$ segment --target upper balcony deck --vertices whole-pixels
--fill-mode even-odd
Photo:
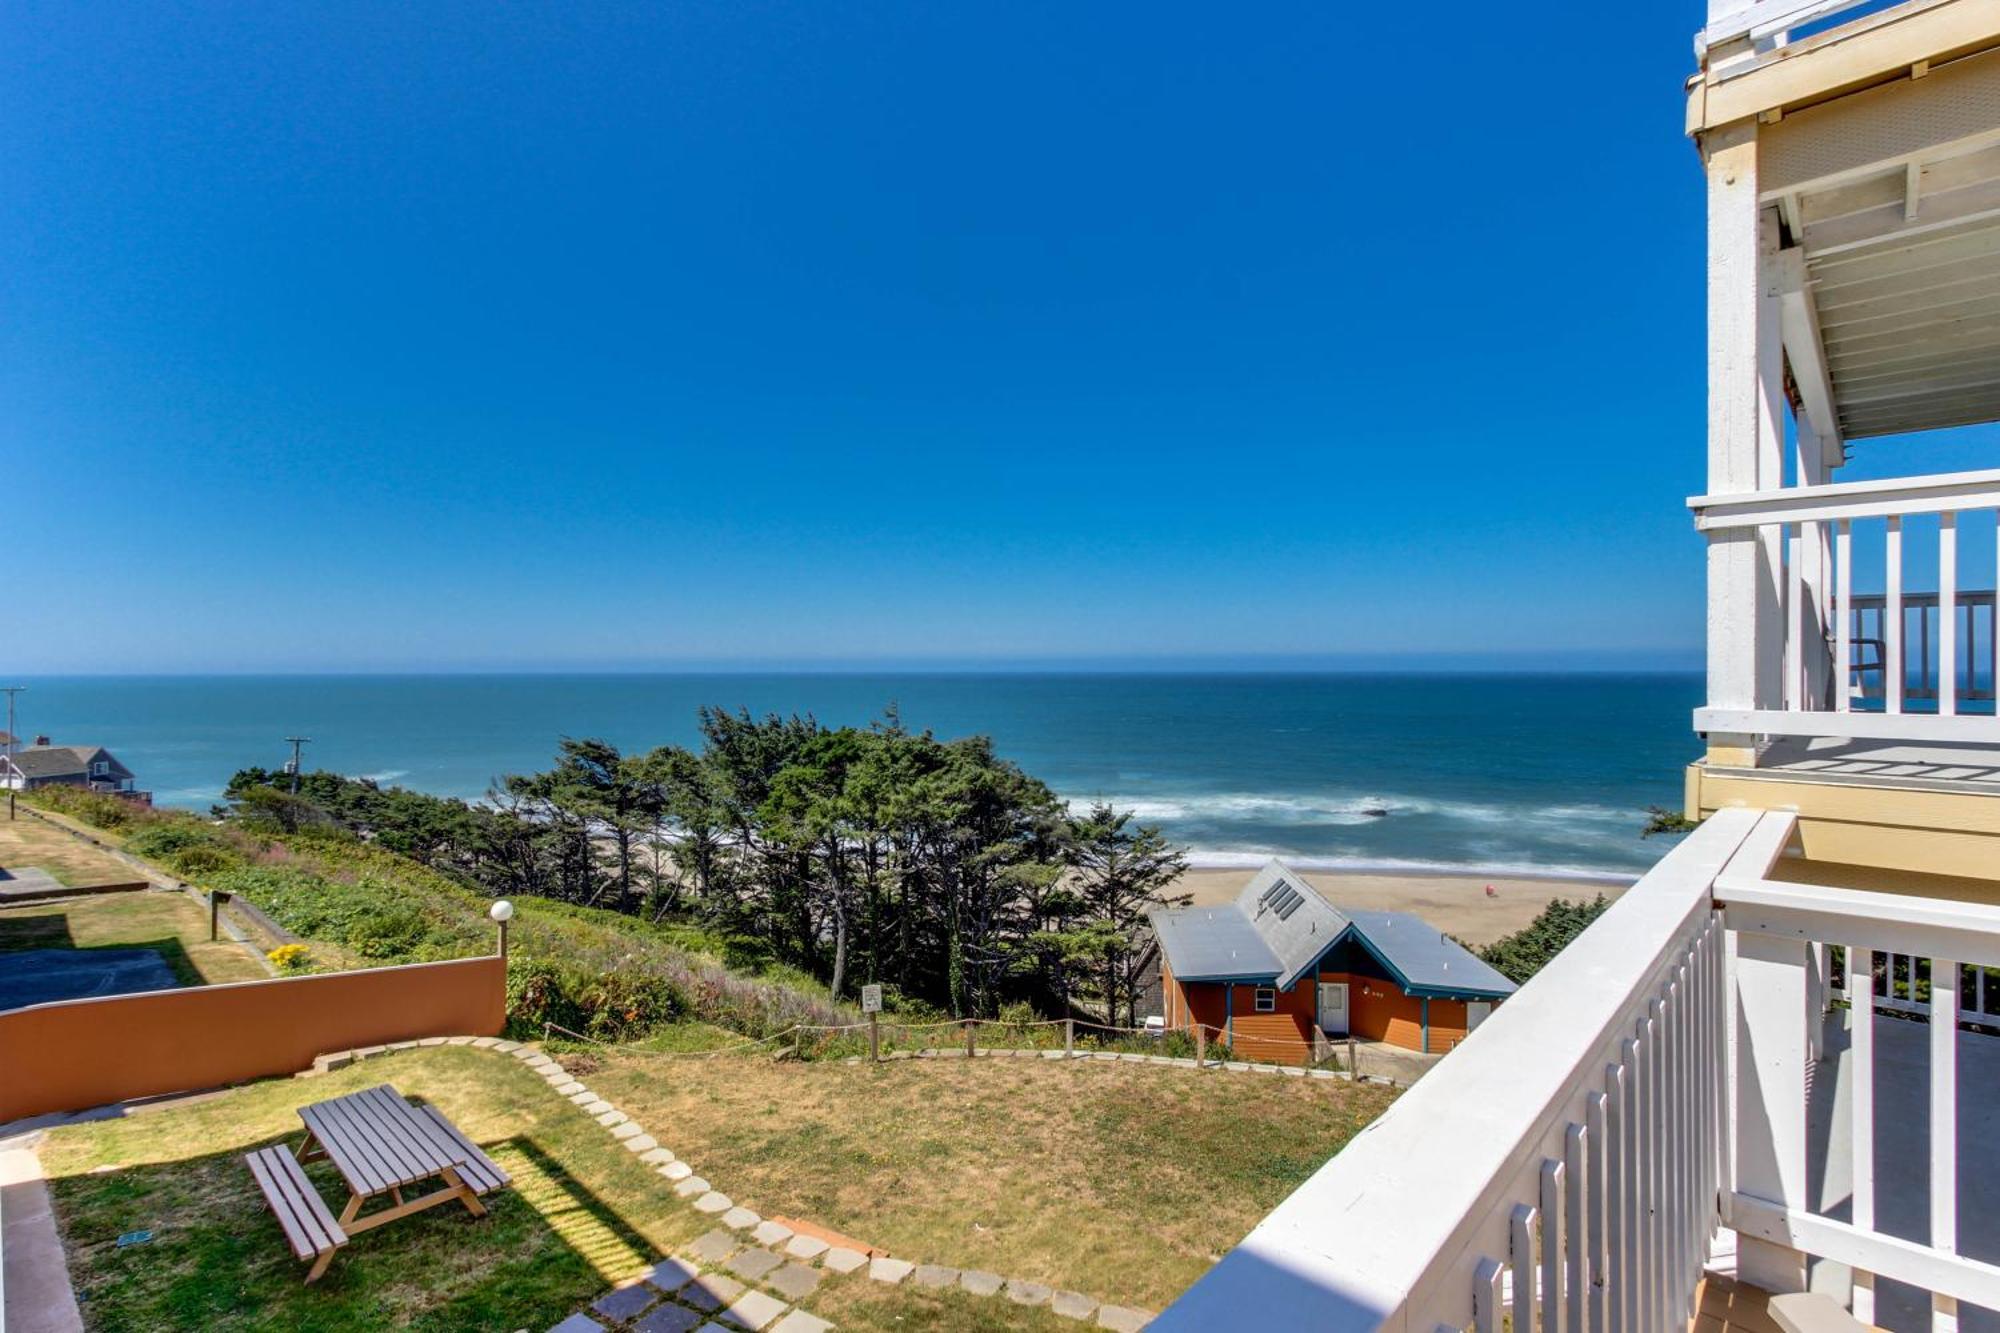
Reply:
[[[1694,725],[1709,741],[1708,759],[1691,774],[1688,806],[1695,814],[1736,804],[1800,809],[1808,851],[1826,859],[1968,874],[1994,858],[2000,819],[1982,800],[2000,793],[2000,723],[1994,703],[2000,648],[1993,604],[2000,581],[2000,470],[1926,474],[1897,461],[1922,455],[1925,432],[2000,422],[2000,5],[1988,0],[1713,0],[1690,89],[1689,120],[1709,173],[1710,485],[1688,502],[1709,545],[1709,693]],[[1858,818],[1855,801],[1819,794],[1837,785],[1899,792]],[[1880,480],[1836,480],[1837,471],[1860,458]],[[1922,847],[1892,830],[1923,829]]]

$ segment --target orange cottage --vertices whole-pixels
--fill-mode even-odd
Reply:
[[[1205,1025],[1210,1041],[1227,1041],[1237,1058],[1254,1061],[1306,1061],[1329,1039],[1340,1042],[1351,1035],[1425,1052],[1447,1052],[1516,988],[1514,983],[1421,919],[1408,913],[1340,910],[1289,868],[1275,859],[1258,872],[1231,905],[1157,911],[1151,917],[1160,945],[1163,1018],[1169,1030]]]

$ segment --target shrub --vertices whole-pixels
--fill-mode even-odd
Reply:
[[[167,866],[183,879],[200,880],[219,872],[240,867],[243,863],[242,858],[227,848],[215,846],[193,846],[165,858]]]
[[[56,785],[38,788],[29,799],[35,804],[100,829],[114,831],[127,827],[143,812],[141,808],[122,798],[81,788]]]
[[[1592,901],[1555,899],[1526,927],[1497,941],[1479,953],[1480,958],[1518,984],[1524,984],[1573,940],[1599,918],[1608,906],[1608,899],[1601,892]]]
[[[304,973],[312,968],[312,961],[308,947],[302,943],[287,943],[271,950],[265,955],[280,972],[291,974]]]

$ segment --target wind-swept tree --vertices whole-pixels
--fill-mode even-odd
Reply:
[[[1066,884],[1076,899],[1076,920],[1060,941],[1067,958],[1094,963],[1097,986],[1108,1020],[1115,1023],[1122,1008],[1127,1023],[1135,1025],[1139,983],[1151,932],[1146,915],[1155,908],[1185,906],[1191,895],[1169,892],[1186,869],[1186,859],[1155,826],[1132,827],[1133,814],[1099,802],[1067,820],[1069,877]]]

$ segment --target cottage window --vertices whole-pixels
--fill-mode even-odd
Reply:
[[[1254,994],[1254,1003],[1255,1011],[1261,1013],[1275,1012],[1277,991],[1271,987],[1257,987]]]

